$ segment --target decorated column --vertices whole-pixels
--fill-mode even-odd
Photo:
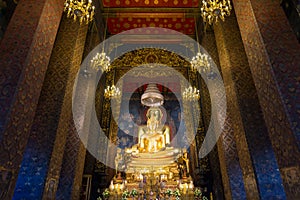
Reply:
[[[233,0],[238,23],[249,64],[257,91],[258,99],[259,99],[273,149],[278,163],[286,194],[288,199],[297,199],[300,195],[300,187],[298,177],[300,176],[299,159],[294,159],[300,157],[299,151],[300,141],[300,117],[299,113],[300,97],[299,83],[300,69],[300,45],[284,13],[279,1],[241,0]]]
[[[246,195],[245,186],[243,180],[243,171],[241,167],[238,155],[238,151],[236,139],[234,133],[233,121],[228,108],[231,106],[228,101],[230,99],[226,95],[227,101],[227,110],[223,111],[228,113],[225,122],[223,131],[217,143],[217,147],[220,164],[220,171],[222,176],[222,180],[224,191],[224,195],[226,199],[245,199]],[[220,70],[220,60],[222,63],[222,59],[219,60],[218,50],[216,44],[214,31],[210,29],[206,32],[202,42],[203,47],[206,49]],[[204,121],[207,127],[209,125],[211,112],[210,99],[207,87],[206,88],[203,81],[202,84],[202,95]],[[210,155],[210,159],[214,158],[213,157],[213,151]],[[226,81],[225,84],[225,88],[228,92],[228,85],[226,88]],[[257,198],[252,196],[254,199]]]
[[[225,22],[214,25],[216,40],[224,82],[226,88],[228,103],[228,116],[232,119],[233,129],[239,157],[239,161],[243,172],[243,176],[247,197],[253,199],[285,198],[284,190],[282,185],[282,181],[278,169],[278,165],[276,161],[273,149],[270,142],[267,128],[265,124],[255,87],[253,81],[247,58],[242,41],[234,12],[232,12],[231,16],[226,18]]]
[[[18,175],[19,169],[30,132],[46,71],[60,21],[63,8],[63,1],[58,0],[26,1],[20,0],[18,4],[2,39],[0,46],[0,89],[1,93],[0,106],[0,165],[1,171],[8,172],[9,176],[5,179],[0,179],[1,185],[5,185],[5,199],[11,199],[12,197]]]
[[[48,73],[48,81],[45,85],[45,96],[50,98],[41,98],[40,102],[41,106],[46,106],[50,116],[51,121],[51,117],[59,119],[47,127],[46,132],[49,131],[49,136],[52,141],[47,141],[52,143],[52,149],[48,166],[46,182],[44,187],[43,200],[51,197],[57,199],[71,199],[74,185],[76,185],[75,177],[78,172],[77,170],[83,170],[83,163],[81,167],[77,163],[79,151],[81,156],[85,156],[82,152],[82,145],[79,139],[74,125],[72,113],[72,96],[74,80],[81,63],[87,31],[87,25],[79,25],[79,23],[67,18],[64,16],[61,22],[58,34],[50,61]],[[43,117],[37,117],[37,127],[39,122],[49,119],[43,115]],[[42,134],[45,133],[42,128],[37,128]],[[50,105],[54,110],[49,109]],[[58,113],[54,111],[58,109]]]

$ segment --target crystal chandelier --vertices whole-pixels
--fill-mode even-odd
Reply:
[[[199,90],[195,87],[189,86],[191,87],[185,88],[185,90],[182,95],[183,97],[183,99],[190,101],[194,101],[199,100],[200,96]]]
[[[106,54],[107,53],[103,52],[101,53],[97,53],[95,57],[91,60],[92,68],[96,69],[97,70],[103,69],[101,70],[107,72],[111,70],[110,59]]]
[[[106,98],[113,98],[117,97],[121,95],[121,92],[119,88],[114,85],[110,86],[107,86],[107,87],[104,92],[105,99]]]
[[[192,58],[191,63],[191,67],[192,71],[199,71],[203,73],[210,72],[211,69],[208,56],[207,54],[203,54],[199,52],[198,51],[197,55]]]
[[[215,22],[216,23],[218,22],[218,18],[219,18],[223,21],[225,20],[225,16],[229,16],[232,8],[230,2],[230,0],[202,0],[201,15],[204,21],[204,22],[208,22],[210,25]]]
[[[76,21],[78,17],[80,23],[81,25],[83,21],[84,22],[87,24],[91,21],[93,20],[94,12],[95,8],[96,7],[92,6],[92,0],[88,0],[87,4],[85,1],[86,0],[66,0],[64,4],[64,11],[67,12],[67,17],[73,17],[74,21]]]

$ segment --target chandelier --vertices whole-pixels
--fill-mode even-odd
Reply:
[[[197,55],[192,58],[191,63],[191,67],[192,71],[199,71],[203,73],[209,72],[211,70],[209,61],[208,56],[207,54],[203,54],[199,52],[198,51]]]
[[[107,72],[111,70],[110,59],[106,54],[107,53],[103,52],[101,53],[97,53],[95,57],[91,60],[92,68],[94,68],[96,70],[103,69],[101,70]]]
[[[215,22],[216,23],[218,22],[218,18],[219,18],[223,21],[225,20],[225,16],[229,16],[232,8],[230,2],[230,0],[202,0],[201,15],[204,21],[204,22],[208,22],[210,25]]]
[[[183,99],[190,101],[195,101],[200,99],[200,94],[199,90],[195,87],[189,86],[191,87],[185,88],[185,90],[182,95],[183,97]]]
[[[64,4],[64,11],[67,12],[67,16],[68,18],[73,17],[74,21],[76,21],[78,17],[80,23],[81,25],[83,21],[84,22],[87,24],[91,21],[93,20],[95,6],[92,6],[92,0],[88,0],[87,4],[85,1],[86,0],[66,0]]]
[[[121,92],[119,88],[114,85],[110,86],[107,86],[107,87],[104,92],[104,97],[107,98],[113,98],[117,97],[121,95]]]

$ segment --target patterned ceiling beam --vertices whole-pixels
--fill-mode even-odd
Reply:
[[[104,14],[105,13],[112,13],[112,14],[116,12],[142,12],[140,11],[149,13],[156,12],[169,13],[178,12],[187,13],[191,14],[200,15],[200,9],[199,7],[195,8],[182,8],[170,7],[166,8],[154,7],[156,8],[150,7],[139,8],[133,7],[116,8],[112,8],[102,7],[102,5],[100,5],[100,7]]]
[[[103,7],[142,7],[140,8],[147,7],[176,7],[180,8],[193,7],[198,7],[199,3],[199,1],[197,0],[102,0],[102,3]]]
[[[156,27],[170,29],[189,35],[194,34],[195,30],[195,18],[183,18],[177,15],[173,14],[167,15],[163,17],[158,13],[152,15],[157,17],[144,16],[139,17],[139,15],[132,14],[131,16],[127,14],[120,13],[119,16],[125,16],[123,17],[108,18],[108,30],[110,34],[117,34],[121,32],[137,28]],[[153,32],[147,29],[145,33],[141,30],[132,30],[131,34],[161,34],[159,30],[154,29]]]

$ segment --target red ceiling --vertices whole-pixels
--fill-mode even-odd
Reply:
[[[164,7],[168,7],[182,8],[187,8],[198,7],[198,0],[102,0],[104,8],[105,7],[109,7],[113,8],[120,7],[143,7],[141,8],[148,7],[160,7],[160,8]]]
[[[121,32],[130,30],[132,31],[126,32],[129,34],[165,34],[160,32],[156,29],[149,29],[145,30],[140,29],[134,30],[133,29],[139,28],[152,27],[156,27],[170,29],[189,35],[195,34],[195,20],[192,15],[186,16],[186,8],[198,9],[199,0],[102,0],[103,6],[105,8],[113,14],[107,18],[108,30],[110,34],[117,34]],[[161,8],[153,13],[154,7]],[[117,11],[109,8],[119,8]],[[131,8],[139,8],[137,9],[129,9]],[[174,34],[170,32],[166,34]],[[175,10],[171,8],[177,8]]]
[[[183,13],[166,13],[162,14],[158,13],[151,14],[145,13],[123,13],[118,15],[118,17],[108,17],[108,29],[111,34],[115,34],[132,29],[138,28],[153,27],[165,28],[170,29],[184,33],[190,35],[194,33],[195,27],[195,21],[193,17],[185,18]],[[145,31],[139,29],[135,30],[129,31],[130,34],[165,34],[160,32],[156,29],[148,29]],[[167,33],[170,34],[170,32]]]

